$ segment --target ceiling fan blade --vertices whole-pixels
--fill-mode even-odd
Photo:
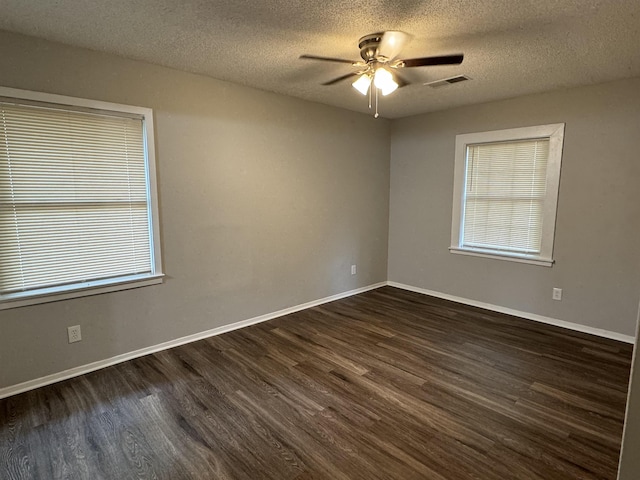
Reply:
[[[379,44],[376,55],[384,57],[388,60],[392,60],[396,58],[404,47],[410,42],[413,37],[405,32],[397,31],[388,31],[384,32]]]
[[[320,56],[303,54],[298,58],[302,59],[306,59],[324,61],[330,62],[345,63],[353,65],[353,64],[357,63],[351,60],[338,58]]]
[[[351,77],[354,77],[359,75],[362,73],[354,72],[356,73],[351,73],[338,77],[326,82],[322,83],[323,86],[332,85],[345,80]]]
[[[426,66],[447,65],[461,64],[464,58],[463,54],[458,54],[454,55],[436,56],[430,57],[426,57],[402,60],[400,66],[405,68]]]

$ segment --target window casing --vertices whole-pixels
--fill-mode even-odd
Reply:
[[[158,222],[153,129],[153,115],[150,109],[0,87],[0,309],[77,297],[161,283],[162,275]]]
[[[523,262],[549,266],[553,265],[553,248],[564,130],[564,123],[540,126],[458,135],[456,141],[452,234],[450,252]]]

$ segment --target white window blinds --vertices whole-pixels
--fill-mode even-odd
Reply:
[[[462,246],[525,254],[540,254],[543,229],[543,213],[546,192],[547,169],[549,154],[549,138],[481,144],[467,146]]]
[[[113,279],[152,272],[153,267],[143,118],[138,118],[0,101],[0,295],[82,283],[102,279]]]

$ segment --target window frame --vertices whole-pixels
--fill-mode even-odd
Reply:
[[[0,86],[0,99],[28,105],[41,104],[69,110],[118,116],[129,116],[134,115],[142,118],[145,159],[146,183],[150,239],[151,273],[146,274],[128,275],[61,286],[47,287],[29,291],[0,294],[0,310],[75,298],[159,284],[163,282],[163,277],[160,235],[155,154],[155,143],[153,110],[149,108],[60,95],[12,88]]]
[[[553,254],[558,198],[565,123],[552,124],[456,135],[455,147],[454,188],[453,199],[451,240],[450,253],[468,255],[533,264],[551,267],[554,263]],[[463,232],[464,212],[466,195],[465,190],[467,170],[467,156],[468,146],[486,143],[498,143],[534,139],[549,139],[549,153],[546,176],[546,192],[543,210],[541,249],[540,254],[522,254],[499,250],[465,246],[463,242]]]

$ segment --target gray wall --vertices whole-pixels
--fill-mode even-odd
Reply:
[[[10,385],[387,279],[387,238],[389,280],[630,335],[634,332],[640,283],[640,234],[637,220],[640,216],[640,164],[634,151],[640,117],[640,79],[519,98],[389,122],[152,65],[0,32],[0,85],[151,107],[155,112],[162,243],[166,282],[162,285],[0,312],[0,388]],[[565,148],[560,193],[555,254],[557,264],[552,268],[449,254],[455,134],[566,121]],[[83,342],[68,345],[65,326],[77,324],[83,327]],[[551,301],[551,287],[564,288],[563,302]],[[389,208],[389,156],[391,160],[391,212]],[[358,264],[358,276],[350,276],[349,265]]]
[[[389,265],[389,280],[443,293],[629,335],[634,335],[640,285],[640,187],[640,162],[637,148],[640,120],[640,79],[628,80],[466,107],[394,121],[392,125]],[[452,206],[455,138],[457,134],[562,122],[566,124],[554,254],[557,263],[552,268],[505,261],[449,254]],[[563,300],[559,302],[551,299],[552,287],[563,287]]]
[[[0,85],[11,87],[151,107],[155,114],[162,245],[166,282],[162,285],[8,310],[0,311],[0,388],[80,365],[324,297],[386,280],[388,224],[389,167],[389,122],[362,115],[113,56],[0,32]],[[80,324],[84,341],[71,345],[66,342],[66,326]],[[358,265],[358,275],[350,276],[350,264]]]
[[[640,476],[640,455],[638,455],[640,447],[640,358],[637,347],[634,351],[634,355],[628,401],[623,442],[618,475],[618,480],[637,480]],[[640,345],[640,328],[636,333],[636,345]],[[640,307],[638,313],[638,322],[640,325]]]

